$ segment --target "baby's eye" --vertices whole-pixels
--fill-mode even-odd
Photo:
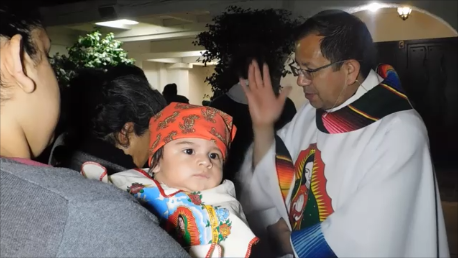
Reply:
[[[212,159],[219,159],[219,154],[217,153],[210,153],[209,157]]]
[[[194,150],[192,149],[185,149],[183,152],[186,154],[190,155],[194,154]]]

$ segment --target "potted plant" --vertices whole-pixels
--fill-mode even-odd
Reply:
[[[70,79],[74,77],[78,69],[85,68],[103,68],[114,65],[121,64],[134,64],[134,60],[127,57],[127,52],[122,49],[122,42],[115,40],[113,33],[108,33],[104,38],[98,30],[96,30],[84,36],[80,36],[75,44],[68,48],[68,56],[57,53],[51,59],[51,63],[55,71],[59,83],[62,88],[68,87]]]

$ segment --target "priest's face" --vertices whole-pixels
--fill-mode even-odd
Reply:
[[[298,86],[302,87],[305,96],[313,107],[320,109],[329,110],[342,104],[355,93],[356,89],[352,86],[356,79],[354,63],[357,62],[353,60],[345,60],[334,62],[329,61],[322,53],[321,47],[321,43],[324,37],[313,33],[305,36],[296,43],[295,58],[295,64],[291,67],[297,78],[297,82]],[[359,71],[359,62],[358,64],[358,73]]]

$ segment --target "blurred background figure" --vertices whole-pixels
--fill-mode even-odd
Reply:
[[[184,96],[180,95],[178,95],[177,85],[174,83],[170,84],[167,84],[164,88],[163,92],[162,93],[168,104],[172,102],[176,102],[185,103],[189,104],[189,99]]]

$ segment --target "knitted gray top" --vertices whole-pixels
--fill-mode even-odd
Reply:
[[[190,257],[164,230],[159,227],[157,218],[139,204],[128,194],[110,185],[86,179],[74,171],[67,169],[23,164],[12,160],[0,158],[1,184],[1,234],[0,257]]]

